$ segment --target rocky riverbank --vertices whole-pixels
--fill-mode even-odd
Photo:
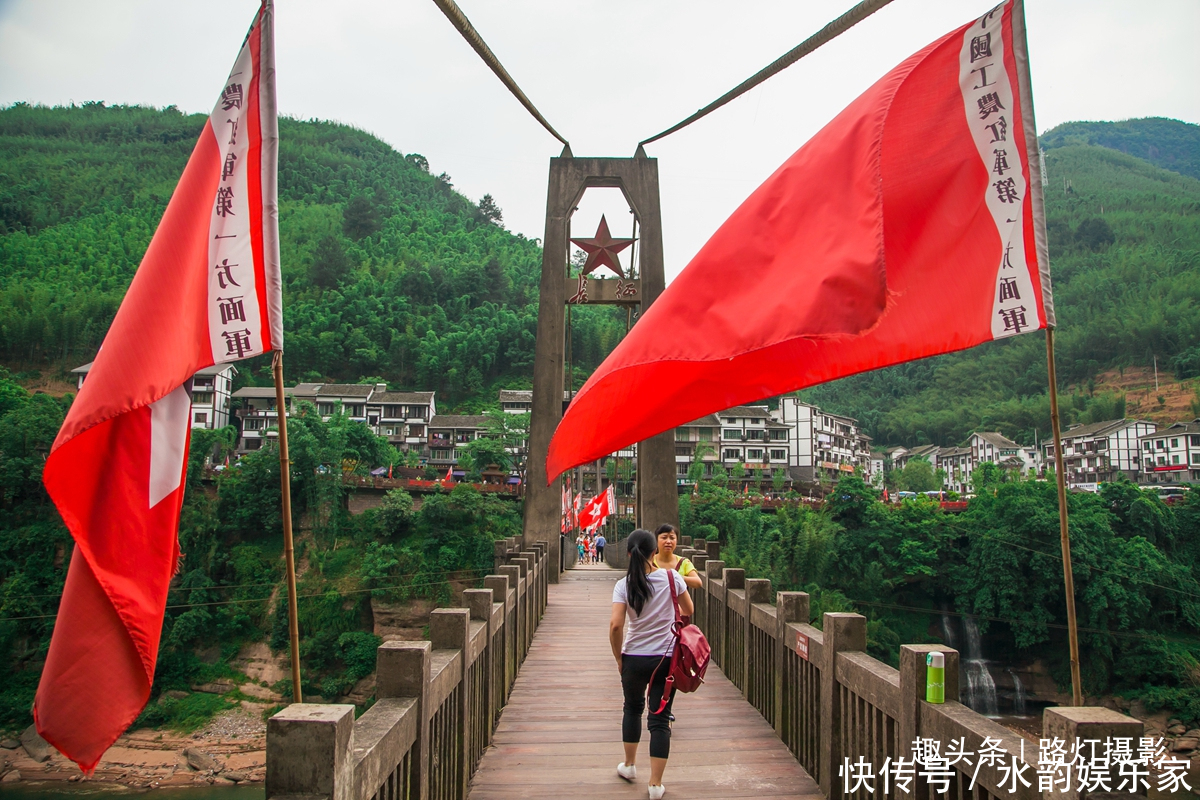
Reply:
[[[104,755],[91,781],[113,783],[133,788],[144,788],[247,784],[262,783],[265,778],[265,723],[260,716],[242,709],[233,709],[217,716],[201,730],[189,735],[146,729],[132,731],[122,736]],[[44,741],[31,726],[17,739],[0,739],[0,783],[32,781],[55,782],[77,782],[83,779],[79,769]]]

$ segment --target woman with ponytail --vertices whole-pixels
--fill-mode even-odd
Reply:
[[[613,610],[610,626],[610,641],[621,677],[624,696],[622,736],[626,758],[617,768],[619,776],[629,781],[636,780],[636,753],[641,734],[641,715],[648,701],[650,710],[647,720],[650,737],[651,774],[649,784],[649,800],[659,800],[665,793],[662,779],[669,755],[671,731],[670,725],[673,691],[661,713],[654,713],[661,703],[675,642],[673,627],[675,613],[668,581],[673,581],[682,615],[692,615],[694,607],[682,577],[674,570],[656,569],[654,565],[657,543],[655,536],[646,530],[637,529],[625,540],[629,558],[628,574],[616,583],[613,595]]]

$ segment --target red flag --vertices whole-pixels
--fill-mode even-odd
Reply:
[[[387,476],[389,480],[393,478],[393,465],[389,463],[388,475],[389,476]]]
[[[451,465],[443,479],[443,482],[453,482],[453,466]]]
[[[578,392],[554,435],[547,458],[547,477],[710,413],[875,368],[965,348],[1054,324],[1041,201],[1041,180],[1020,1],[1012,0],[924,48],[883,77],[812,138],[734,212]]]
[[[33,712],[38,733],[88,773],[142,709],[151,691],[168,587],[179,557],[177,534],[190,429],[190,377],[200,369],[281,348],[282,330],[276,190],[277,139],[271,2],[264,1],[84,384],[69,412],[44,466],[44,484],[76,542]]]

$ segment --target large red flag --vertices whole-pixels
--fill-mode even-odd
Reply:
[[[282,348],[282,327],[276,187],[277,141],[271,1],[264,0],[146,253],[44,466],[44,483],[76,543],[33,713],[40,734],[88,773],[142,709],[151,691],[168,587],[179,557],[177,536],[191,420],[190,378],[200,369]]]
[[[1011,0],[917,52],[878,81],[801,148],[733,213],[579,391],[553,437],[547,459],[547,478],[703,415],[860,372],[964,348],[1054,324],[1041,201],[1041,182],[1020,0]]]

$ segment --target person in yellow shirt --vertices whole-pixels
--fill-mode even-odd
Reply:
[[[698,571],[689,559],[677,556],[675,552],[678,542],[679,531],[672,525],[663,523],[656,531],[658,550],[653,559],[653,564],[656,568],[676,570],[689,588],[699,588],[702,584],[702,579]]]

